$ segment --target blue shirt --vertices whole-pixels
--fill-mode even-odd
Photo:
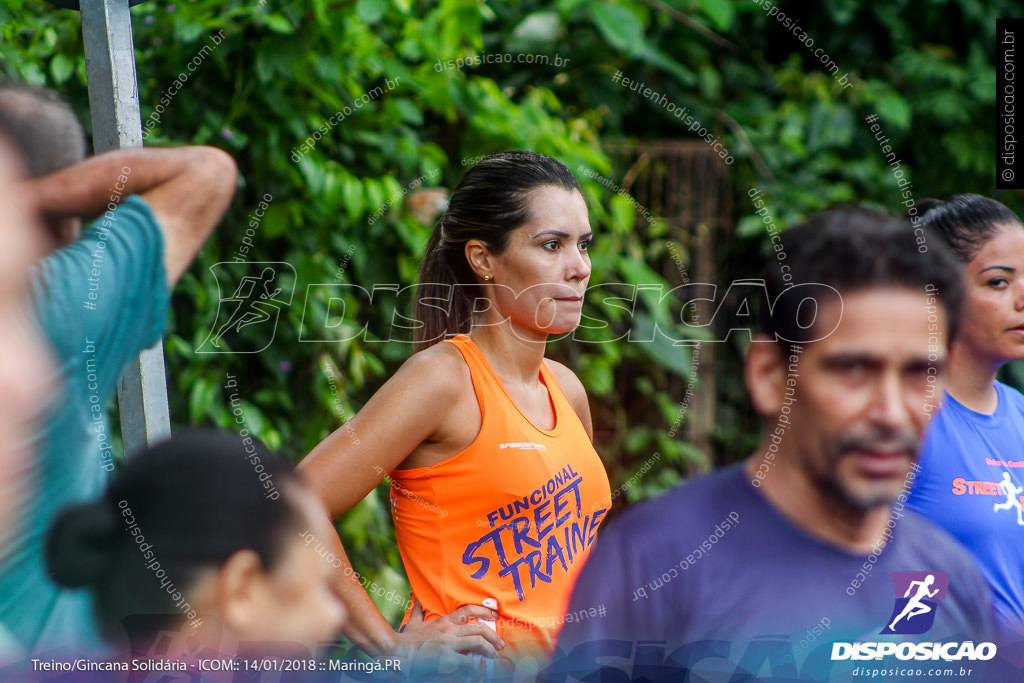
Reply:
[[[127,197],[116,209],[93,223],[76,242],[45,257],[32,270],[32,306],[40,328],[52,347],[56,370],[52,400],[38,421],[28,449],[35,456],[26,464],[12,521],[0,536],[0,620],[30,654],[56,646],[101,647],[87,591],[61,589],[51,580],[45,566],[46,535],[57,513],[68,504],[98,497],[114,469],[106,407],[128,362],[160,338],[165,327],[169,295],[165,269],[162,231],[148,205],[138,196]]]
[[[945,394],[940,408],[930,424],[919,459],[921,470],[914,484],[909,505],[942,527],[959,540],[973,553],[992,589],[997,617],[1008,626],[1024,633],[1024,512],[1021,507],[1024,490],[1024,395],[996,381],[997,407],[992,415],[976,413]]]
[[[990,595],[986,583],[967,552],[940,529],[900,505],[894,506],[889,540],[866,555],[854,554],[806,534],[784,517],[757,491],[738,465],[690,481],[658,499],[628,511],[604,531],[578,581],[547,681],[565,681],[599,669],[601,674],[585,680],[684,680],[683,671],[690,669],[692,680],[731,680],[769,674],[772,680],[837,680],[864,661],[831,661],[832,642],[912,640],[927,642],[950,640],[991,641],[993,629]],[[948,576],[948,583],[929,617],[934,620],[924,635],[902,636],[882,635],[905,591],[894,571]]]

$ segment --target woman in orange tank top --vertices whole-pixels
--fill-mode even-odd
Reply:
[[[587,208],[576,179],[561,162],[533,152],[511,152],[489,156],[467,172],[452,194],[447,211],[435,227],[420,274],[416,314],[419,349],[349,423],[320,443],[298,467],[335,518],[351,509],[390,473],[392,510],[400,550],[412,590],[412,603],[399,633],[386,622],[352,572],[338,538],[323,539],[344,563],[336,584],[351,613],[344,634],[372,655],[392,654],[401,646],[514,660],[524,655],[547,657],[554,647],[576,577],[585,561],[611,500],[607,475],[593,445],[587,394],[571,370],[543,357],[548,334],[566,334],[577,328],[591,268],[587,250],[592,237]]]

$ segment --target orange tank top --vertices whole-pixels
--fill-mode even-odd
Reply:
[[[539,377],[548,389],[556,421],[553,430],[541,430],[520,411],[477,345],[465,334],[445,341],[457,347],[468,365],[482,417],[481,430],[469,448],[433,466],[391,472],[391,503],[399,548],[411,586],[413,599],[421,605],[428,621],[468,604],[482,605],[485,598],[496,598],[500,617],[495,626],[506,644],[502,657],[551,654],[565,616],[576,577],[586,561],[597,530],[612,501],[607,473],[581,422],[544,362]]]

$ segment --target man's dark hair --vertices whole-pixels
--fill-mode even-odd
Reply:
[[[818,339],[822,334],[801,326],[802,321],[809,325],[817,315],[817,306],[806,305],[804,295],[780,296],[798,285],[824,285],[815,297],[815,287],[802,287],[820,306],[833,289],[843,295],[872,288],[902,288],[932,294],[945,306],[949,322],[949,340],[956,335],[962,296],[959,265],[950,250],[937,239],[920,245],[911,225],[878,211],[861,208],[840,208],[823,212],[781,234],[785,258],[777,263],[774,258],[765,277],[771,309],[761,311],[761,330],[783,343]]]

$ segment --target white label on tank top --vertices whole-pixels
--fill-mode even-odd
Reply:
[[[537,450],[546,451],[546,445],[529,442],[507,442],[499,444],[499,449],[503,450],[507,448],[513,448],[527,450]]]

